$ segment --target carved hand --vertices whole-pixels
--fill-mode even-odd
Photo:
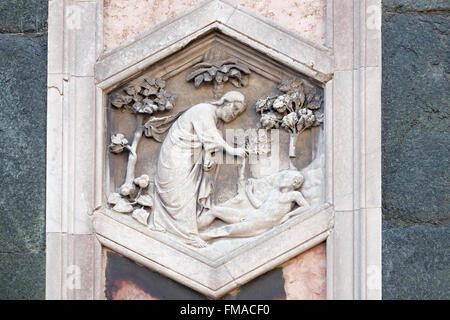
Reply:
[[[232,154],[239,157],[244,158],[248,156],[248,152],[243,148],[237,148],[233,149],[233,150]]]

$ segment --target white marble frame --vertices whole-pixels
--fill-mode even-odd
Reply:
[[[219,28],[226,34],[257,49],[262,47],[269,56],[325,84],[326,108],[326,201],[332,204],[332,221],[309,246],[301,245],[290,255],[280,251],[281,261],[275,260],[263,272],[322,241],[327,240],[327,298],[332,299],[381,299],[381,14],[381,0],[345,0],[334,6],[334,0],[327,0],[327,38],[325,46],[315,44],[271,22],[227,1],[207,0],[155,27],[111,51],[102,52],[103,0],[49,0],[49,37],[47,139],[47,260],[46,299],[103,299],[101,240],[105,245],[108,240],[94,234],[90,214],[104,202],[103,185],[105,151],[104,130],[105,125],[104,108],[105,89],[126,78],[181,47],[192,39],[212,28]],[[172,31],[158,42],[147,40],[158,36],[157,31],[163,29]],[[229,289],[223,286],[222,291],[199,290],[212,297],[220,296]],[[176,25],[183,19],[191,19],[190,30]],[[121,253],[121,248],[110,242],[109,247]],[[251,274],[237,284],[243,283],[257,275]],[[77,17],[77,9],[83,13]]]

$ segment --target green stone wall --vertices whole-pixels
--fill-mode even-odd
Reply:
[[[449,0],[384,0],[382,33],[383,51],[383,87],[382,91],[383,111],[382,133],[383,189],[382,197],[383,213],[383,299],[450,299],[450,191],[449,184],[450,130],[450,50],[449,46],[450,4]]]
[[[2,142],[0,150],[0,180],[2,184],[0,194],[0,299],[45,299],[45,209],[46,111],[47,45],[47,0],[1,0],[0,5],[0,135]]]

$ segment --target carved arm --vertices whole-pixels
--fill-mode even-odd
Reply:
[[[292,200],[296,202],[299,206],[300,208],[296,210],[292,211],[287,214],[281,219],[279,224],[281,224],[285,222],[292,217],[304,212],[310,208],[310,207],[309,203],[305,200],[301,192],[297,191],[293,191],[292,194],[293,198]]]
[[[301,192],[297,191],[294,191],[294,199],[299,207],[309,208],[310,206],[308,202],[306,201]]]
[[[261,206],[263,202],[259,200],[254,196],[253,191],[254,187],[253,184],[249,183],[248,183],[245,189],[246,190],[246,194],[249,201],[251,203],[253,207],[257,209]]]

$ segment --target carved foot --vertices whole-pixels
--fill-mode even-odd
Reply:
[[[196,238],[194,239],[188,240],[187,243],[188,244],[195,247],[199,248],[203,248],[207,246],[207,243],[201,239],[200,238]]]
[[[166,232],[166,229],[160,226],[156,225],[151,225],[149,228],[150,230],[158,232]]]

